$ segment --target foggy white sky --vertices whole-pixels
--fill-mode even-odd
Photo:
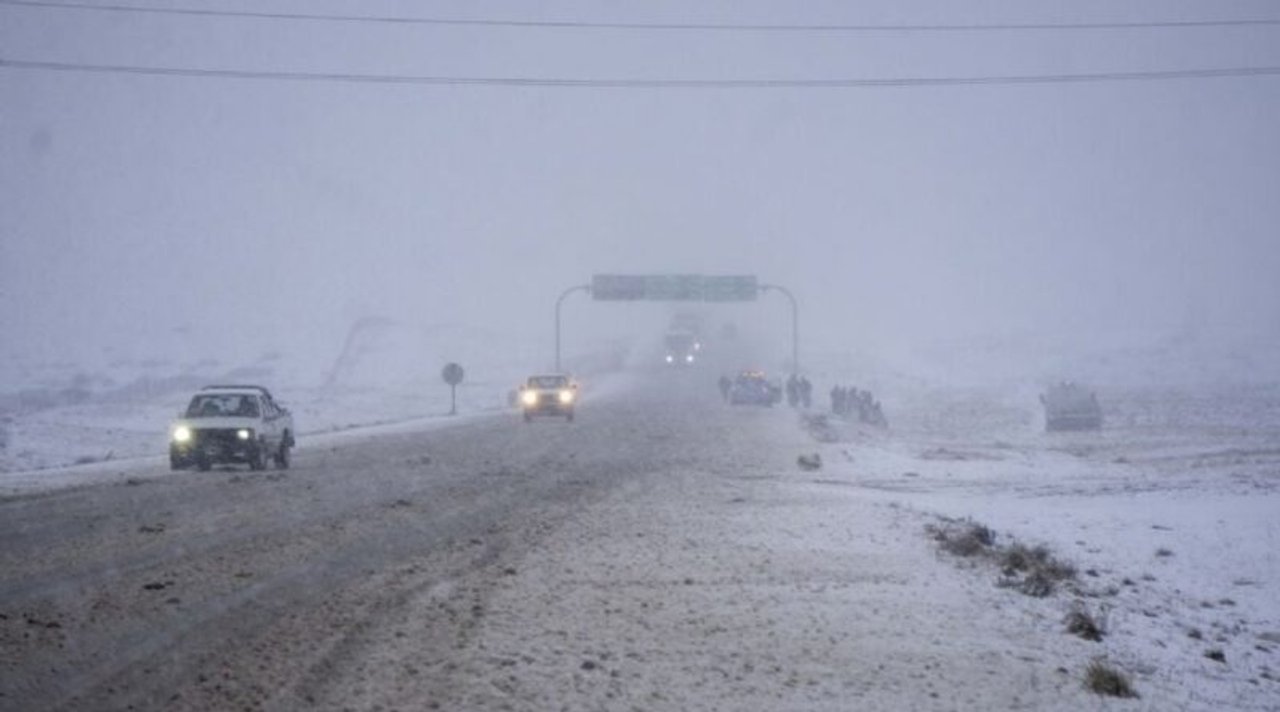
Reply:
[[[114,343],[164,343],[180,328],[213,353],[234,346],[263,352],[291,342],[335,351],[352,320],[372,313],[424,324],[454,320],[548,339],[555,296],[599,271],[751,273],[790,286],[802,301],[807,337],[836,346],[907,341],[925,336],[1059,328],[1064,324],[1119,331],[1221,326],[1280,333],[1280,77],[1006,86],[860,89],[610,89],[363,85],[0,69],[0,329],[7,354],[91,355]],[[110,13],[0,6],[0,56],[9,59],[200,68],[454,76],[703,79],[1028,75],[1280,65],[1280,26],[1056,32],[864,33],[662,32],[364,24]],[[278,2],[199,4],[190,7],[499,19],[804,24],[1126,21],[1278,17],[1272,2],[711,3],[544,3]],[[577,305],[599,323],[620,313]]]

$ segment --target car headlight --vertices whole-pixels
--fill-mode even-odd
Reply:
[[[668,363],[672,363],[674,362],[674,358],[672,355],[668,354],[665,358],[666,362]]]
[[[564,404],[568,404],[573,401],[574,395],[571,390],[561,390],[559,393],[559,399],[560,403]]]
[[[247,440],[251,439],[253,434],[251,430],[247,429],[240,429],[236,432],[238,440]]]
[[[686,362],[689,363],[693,363],[695,359],[694,355],[689,353],[686,357]]]
[[[190,428],[186,426],[179,426],[173,429],[172,438],[175,443],[184,443],[189,442],[192,438],[192,432]]]
[[[536,391],[528,390],[521,393],[521,402],[527,406],[533,406],[537,404],[538,400],[538,395]]]

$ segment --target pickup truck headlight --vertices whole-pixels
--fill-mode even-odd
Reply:
[[[251,430],[247,429],[239,429],[236,434],[239,440],[250,440],[253,434]]]
[[[536,391],[531,390],[527,390],[521,393],[521,402],[527,406],[535,406],[538,401],[538,395]]]
[[[565,404],[569,404],[573,402],[574,396],[573,392],[570,390],[560,390],[558,396],[560,403]]]
[[[192,438],[192,432],[190,428],[186,426],[179,426],[173,429],[172,438],[175,443],[188,443]]]

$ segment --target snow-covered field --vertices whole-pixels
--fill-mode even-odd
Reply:
[[[1105,627],[1105,638],[1083,649],[1129,673],[1149,709],[1275,709],[1280,695],[1280,507],[1280,386],[1253,386],[1112,390],[1104,403],[1108,426],[1098,433],[1044,433],[1034,401],[1017,392],[931,392],[900,406],[891,433],[830,420],[824,433],[839,440],[820,447],[826,466],[810,480],[810,488],[828,498],[880,502],[932,515],[969,519],[996,530],[1000,541],[1045,546],[1078,569],[1078,591],[1063,591],[1044,601],[993,587],[1002,574],[997,568],[978,566],[973,574],[992,583],[992,605],[1015,610],[1044,630],[1062,630],[1064,617],[1080,606]]]

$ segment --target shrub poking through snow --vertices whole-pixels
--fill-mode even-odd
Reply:
[[[1014,543],[1003,550],[1000,559],[1001,564],[1006,575],[1011,575],[1017,572],[1031,571],[1038,564],[1049,558],[1049,553],[1046,547],[1042,546],[1031,548],[1019,543]]]
[[[1078,603],[1065,618],[1066,631],[1085,640],[1100,642],[1105,634],[1104,626],[1091,615],[1085,606]]]
[[[999,586],[1012,588],[1032,597],[1046,597],[1053,594],[1061,582],[1075,579],[1077,573],[1074,566],[1056,559],[1046,546],[1031,547],[1015,542],[1006,546],[997,546],[995,533],[985,526],[972,521],[941,518],[941,524],[929,524],[925,529],[943,551],[959,557],[983,557],[1000,567],[1003,577],[997,582]]]
[[[1090,665],[1086,671],[1086,687],[1097,694],[1122,698],[1135,698],[1139,697],[1124,673],[1096,659]]]
[[[989,552],[995,541],[995,533],[985,526],[969,520],[943,520],[942,525],[928,525],[927,531],[938,543],[940,548],[953,555],[964,557],[970,557]]]
[[[1057,560],[1045,546],[1028,547],[1016,542],[1001,550],[998,559],[1004,577],[1000,583],[1034,597],[1047,597],[1055,591],[1058,583],[1076,578],[1075,566]]]
[[[999,587],[1011,588],[1031,597],[1044,598],[1051,596],[1056,591],[1056,583],[1039,571],[1031,571],[1022,576],[1005,576],[996,583]]]
[[[797,464],[803,471],[815,471],[822,468],[822,460],[820,454],[814,453],[810,455],[800,455],[797,459]]]

